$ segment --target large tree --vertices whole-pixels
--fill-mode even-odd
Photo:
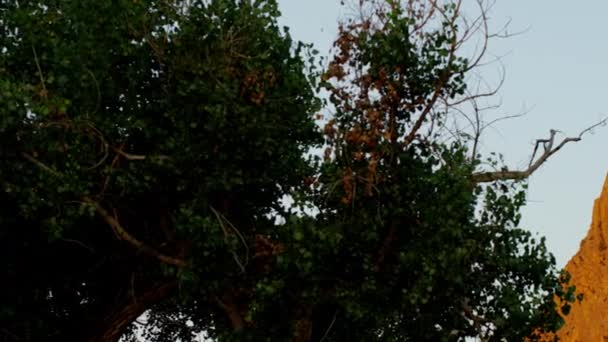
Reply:
[[[484,2],[476,22],[462,16],[460,1],[375,1],[359,6],[360,14],[341,26],[334,57],[321,75],[314,67],[314,52],[277,26],[277,2],[270,0],[242,1],[221,0],[17,1],[1,0],[0,11],[0,250],[4,267],[0,272],[0,336],[7,341],[115,341],[145,335],[149,341],[188,341],[201,331],[219,341],[341,341],[364,340],[403,341],[462,341],[466,336],[493,340],[520,340],[536,331],[558,329],[574,290],[564,286],[543,241],[517,227],[525,195],[521,182],[555,151],[552,144],[527,171],[484,171],[477,148],[481,121],[473,135],[460,131],[446,139],[448,117],[485,94],[470,94],[465,77],[481,60],[462,56],[462,47],[475,31],[488,39]],[[314,96],[317,81],[329,94],[323,131],[318,128],[321,101]],[[325,144],[324,159],[308,152]],[[141,329],[135,320],[145,312],[147,324]]]

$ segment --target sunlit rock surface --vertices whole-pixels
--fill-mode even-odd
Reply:
[[[565,317],[567,323],[557,332],[561,342],[608,342],[608,268],[607,264],[608,250],[608,177],[606,178],[601,195],[594,203],[593,214],[591,226],[576,255],[567,263],[566,270],[573,276],[571,281],[577,288],[577,292],[583,292],[584,298],[582,302],[575,302],[569,315]]]

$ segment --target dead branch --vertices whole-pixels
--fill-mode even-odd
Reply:
[[[125,241],[140,251],[148,255],[153,257],[166,264],[176,266],[182,268],[187,267],[187,263],[184,260],[163,254],[152,247],[137,239],[133,236],[107,211],[96,201],[92,200],[91,198],[85,197],[83,200],[94,207],[99,216],[109,225],[110,225],[113,231],[121,240]]]
[[[484,98],[491,98],[495,96],[501,90],[504,85],[506,77],[506,71],[505,67],[501,63],[500,72],[500,78],[496,86],[491,86],[484,82],[487,89],[482,91],[480,90],[483,79],[478,82],[477,89],[476,93],[472,93],[466,89],[466,96],[456,99],[458,100],[451,101],[448,99],[444,99],[445,105],[448,107],[455,107],[473,100]],[[501,62],[498,59],[497,62]]]
[[[502,180],[520,180],[528,178],[531,175],[553,155],[560,150],[567,144],[571,142],[579,142],[585,134],[597,127],[606,125],[608,118],[605,118],[580,132],[578,136],[564,138],[559,144],[555,145],[555,140],[556,134],[560,131],[554,130],[550,130],[550,136],[546,139],[539,139],[536,141],[535,148],[530,160],[528,168],[524,170],[507,170],[472,173],[471,180],[475,183],[484,183]],[[535,158],[536,153],[541,144],[544,152],[536,159]]]

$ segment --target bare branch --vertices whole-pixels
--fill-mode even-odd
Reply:
[[[485,55],[488,48],[489,39],[489,35],[490,35],[488,26],[487,13],[488,9],[483,6],[483,1],[477,1],[480,11],[480,20],[481,18],[480,26],[481,24],[483,34],[481,51],[477,55],[477,56],[472,59],[472,63],[469,66],[465,71],[466,72],[471,70],[479,65]],[[476,29],[473,31],[475,32],[478,30]]]
[[[605,126],[608,122],[608,116],[597,123],[587,128],[582,131],[581,132],[578,137],[580,140],[583,136],[583,135],[591,131],[596,128],[601,126]]]
[[[170,159],[169,157],[164,155],[152,156],[139,155],[128,153],[119,148],[113,147],[111,149],[128,160],[133,161],[140,161],[148,159],[152,159],[157,158],[155,159],[165,160]]]
[[[490,89],[483,91],[476,91],[474,94],[469,91],[465,91],[467,95],[452,102],[446,100],[446,105],[450,107],[457,106],[469,101],[478,99],[483,98],[490,98],[495,96],[502,88],[504,84],[506,77],[505,78],[506,72],[505,66],[501,63],[500,72],[500,78],[497,85],[492,87],[488,85],[485,86]],[[479,84],[476,89],[478,89],[482,86]]]

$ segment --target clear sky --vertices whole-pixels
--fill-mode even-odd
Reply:
[[[608,47],[606,40],[605,15],[608,11],[608,2],[602,1],[498,0],[490,15],[491,23],[497,27],[511,19],[510,32],[526,30],[522,34],[506,39],[491,41],[490,53],[500,56],[506,69],[506,81],[499,94],[502,105],[497,115],[521,114],[523,108],[529,111],[524,117],[501,122],[485,134],[483,150],[503,153],[510,167],[526,167],[535,139],[546,137],[550,129],[556,129],[575,137],[580,131],[607,116],[608,84]],[[590,225],[593,201],[598,197],[608,170],[608,156],[605,148],[608,142],[608,127],[600,127],[579,142],[567,145],[534,174],[529,181],[528,204],[524,210],[521,226],[546,237],[548,246],[557,258],[558,266],[563,266],[576,252]],[[323,54],[327,54],[335,37],[338,19],[346,13],[339,0],[278,0],[283,14],[281,23],[289,27],[294,38],[306,42],[311,42]],[[482,76],[489,81],[496,80],[498,66]],[[464,0],[466,4],[475,0]]]

